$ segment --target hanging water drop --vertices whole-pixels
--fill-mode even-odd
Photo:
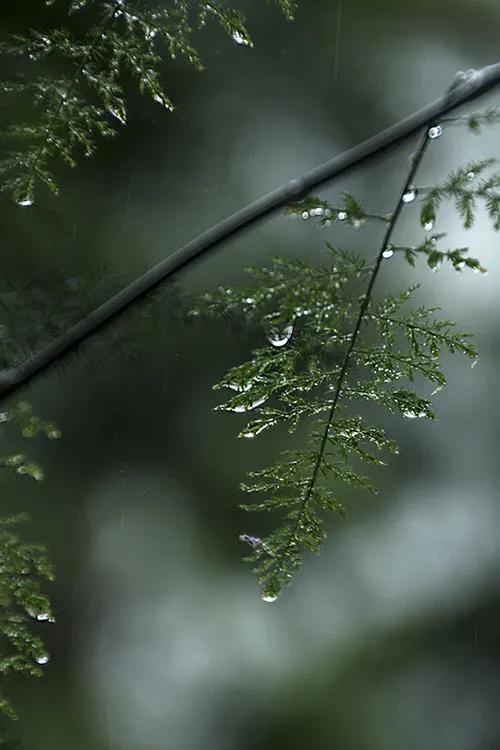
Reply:
[[[31,196],[27,195],[22,198],[18,200],[17,204],[21,207],[28,207],[33,205],[34,204],[34,200]]]
[[[308,220],[310,215],[308,211],[304,211],[301,215],[303,220]]]
[[[261,599],[265,602],[269,602],[269,603],[273,602],[278,598],[278,594],[277,594],[270,592],[263,592],[261,595]]]
[[[428,132],[428,135],[430,139],[435,139],[441,136],[443,132],[441,125],[438,125],[431,127]]]
[[[276,347],[281,347],[286,345],[290,340],[292,336],[294,329],[293,325],[289,325],[282,331],[274,330],[269,334],[268,339],[271,344]]]
[[[433,229],[434,225],[434,221],[431,220],[426,222],[423,225],[424,230],[426,231],[430,231]]]
[[[112,106],[109,106],[108,109],[111,115],[115,117],[122,125],[126,125],[127,121],[126,118],[126,114],[125,110],[121,108],[119,109],[116,108]]]
[[[248,544],[255,549],[263,546],[263,541],[258,537],[256,537],[243,533],[238,536],[239,540]]]
[[[227,383],[226,386],[231,389],[239,392],[244,391],[242,392],[247,391],[252,387],[252,383],[247,383],[244,385],[242,385],[234,383]]]
[[[36,614],[36,620],[40,622],[45,621],[49,621],[52,619],[49,613],[45,612],[41,613]]]
[[[340,211],[337,217],[339,221],[344,221],[347,219],[348,215],[346,211]]]
[[[389,246],[383,251],[382,256],[384,259],[388,259],[391,258],[394,254],[394,249],[391,247],[393,246]]]
[[[242,413],[254,409],[263,404],[266,400],[268,396],[264,396],[257,399],[249,404],[245,405],[240,405],[234,406],[231,410],[238,413]]]
[[[426,417],[427,415],[426,411],[415,412],[411,411],[407,411],[403,412],[403,417],[410,419],[421,418]]]
[[[404,203],[409,203],[413,202],[416,198],[417,196],[417,192],[418,192],[416,188],[412,186],[410,186],[407,190],[402,197],[403,204]]]
[[[251,46],[251,44],[250,40],[239,32],[240,31],[235,30],[232,34],[232,37],[234,41],[238,44],[246,46]]]
[[[466,176],[469,181],[473,180],[475,177],[475,173],[473,171],[469,171]]]
[[[41,654],[36,656],[35,659],[38,665],[44,665],[48,663],[50,659],[49,655],[45,653],[46,654]]]

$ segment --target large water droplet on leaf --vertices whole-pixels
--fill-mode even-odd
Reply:
[[[416,199],[417,195],[417,190],[413,187],[409,187],[402,197],[402,201],[405,203],[410,203],[412,202]]]

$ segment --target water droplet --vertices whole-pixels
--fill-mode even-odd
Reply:
[[[247,405],[239,405],[235,406],[230,410],[240,413],[252,410],[263,404],[266,400],[268,396],[264,396],[259,398]]]
[[[402,412],[404,417],[409,419],[422,418],[427,416],[426,411],[416,412],[408,411]]]
[[[0,422],[6,422],[10,420],[10,416],[9,412],[0,412]]]
[[[347,219],[348,215],[346,211],[340,211],[337,217],[339,221],[344,221]]]
[[[27,195],[22,198],[18,200],[17,204],[21,207],[28,207],[33,205],[34,201],[32,197],[28,195]]]
[[[268,339],[271,344],[276,347],[281,347],[286,345],[290,340],[292,336],[294,329],[293,325],[289,325],[282,331],[274,330],[269,334]]]
[[[232,34],[232,37],[234,41],[238,44],[246,46],[252,46],[250,40],[239,32],[240,31],[235,30]]]
[[[53,429],[49,431],[48,434],[49,439],[57,439],[61,438],[62,434],[58,429]]]
[[[254,304],[255,303],[255,299],[250,297],[248,297],[244,299],[244,303],[250,305]]]
[[[388,259],[392,257],[394,255],[394,251],[392,247],[390,246],[389,246],[383,251],[382,256],[384,259]]]
[[[35,657],[36,662],[40,665],[44,665],[48,663],[50,659],[49,655],[47,654],[41,654]]]
[[[309,219],[310,214],[309,213],[308,211],[304,211],[301,215],[302,219],[305,220]]]
[[[126,125],[126,114],[124,110],[122,109],[118,109],[112,106],[109,106],[108,109],[111,115],[113,115],[122,125]]]
[[[479,359],[477,359],[473,361],[471,365],[471,369],[474,369],[477,365],[479,361]]]
[[[423,226],[424,230],[426,231],[430,231],[433,229],[434,225],[434,221],[430,220],[432,221],[425,222]]]
[[[227,387],[233,390],[240,392],[248,391],[252,386],[251,382],[244,385],[240,385],[235,383],[227,383]]]
[[[263,592],[261,595],[261,599],[265,602],[273,602],[278,598],[278,594],[277,594],[270,592]]]
[[[473,171],[469,171],[466,176],[468,180],[473,180],[475,177],[475,173]]]
[[[410,203],[414,201],[416,199],[417,195],[417,191],[415,187],[411,186],[407,190],[402,197],[402,201],[405,203]]]
[[[261,547],[263,544],[262,540],[258,537],[256,537],[243,533],[238,536],[239,540],[248,544],[255,549]]]
[[[439,125],[435,126],[431,127],[428,132],[428,135],[430,139],[435,139],[441,136],[443,132],[443,128]]]

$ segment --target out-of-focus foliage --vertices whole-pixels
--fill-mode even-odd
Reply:
[[[50,660],[41,637],[33,631],[33,622],[53,622],[54,618],[49,599],[41,590],[42,581],[51,581],[53,577],[52,567],[48,560],[44,546],[24,542],[15,531],[16,524],[28,520],[24,515],[0,517],[0,624],[1,646],[0,669],[2,687],[9,674],[18,673],[27,676],[42,676],[42,667]],[[3,690],[0,699],[0,710],[15,719],[15,713]]]
[[[99,137],[109,138],[117,131],[112,123],[127,124],[127,109],[124,73],[136,80],[140,91],[168,110],[174,108],[161,80],[160,68],[164,54],[172,59],[181,58],[200,71],[204,67],[192,40],[194,31],[203,26],[213,17],[236,43],[252,47],[253,43],[247,30],[243,13],[219,0],[176,0],[166,4],[141,0],[111,0],[107,2],[92,0],[71,0],[69,13],[79,11],[85,15],[83,35],[70,28],[31,30],[26,34],[18,34],[0,47],[0,53],[31,60],[36,66],[35,74],[10,82],[1,82],[0,91],[4,94],[18,95],[33,103],[36,111],[29,121],[13,123],[2,133],[7,140],[19,145],[0,160],[1,189],[10,193],[19,206],[33,205],[37,184],[45,184],[53,193],[59,193],[54,171],[54,160],[62,160],[73,168],[80,153],[89,158],[94,154]],[[295,3],[291,0],[275,0],[285,15],[291,19]],[[63,62],[63,73],[55,75],[51,66],[54,57]],[[45,6],[55,5],[58,0],[46,0]]]
[[[27,520],[27,516],[19,514],[14,516],[0,515],[0,670],[2,690],[0,697],[0,710],[15,719],[15,712],[3,690],[4,681],[11,673],[19,673],[28,676],[42,676],[41,667],[50,660],[39,633],[33,632],[33,622],[53,622],[54,618],[49,600],[42,590],[42,583],[53,579],[53,572],[44,545],[25,543],[16,532],[16,525]],[[44,421],[35,415],[27,402],[21,402],[12,409],[0,412],[0,421],[4,424],[11,423],[27,438],[34,438],[41,433],[51,439],[58,439],[62,435],[53,423]],[[6,471],[30,477],[38,481],[43,479],[42,469],[35,463],[28,460],[25,455],[18,453],[0,458],[0,467]]]

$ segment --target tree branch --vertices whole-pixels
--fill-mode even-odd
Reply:
[[[313,189],[318,187],[400,143],[430,123],[437,122],[448,112],[484,93],[500,83],[500,62],[475,71],[459,74],[450,90],[440,98],[364,142],[267,194],[219,223],[166,258],[115,295],[40,351],[31,356],[23,363],[17,367],[0,371],[0,401],[11,395],[64,356],[77,348],[79,344],[102,328],[133,304],[141,300],[178,271],[205,253],[263,219],[272,215],[285,206],[304,197]]]

